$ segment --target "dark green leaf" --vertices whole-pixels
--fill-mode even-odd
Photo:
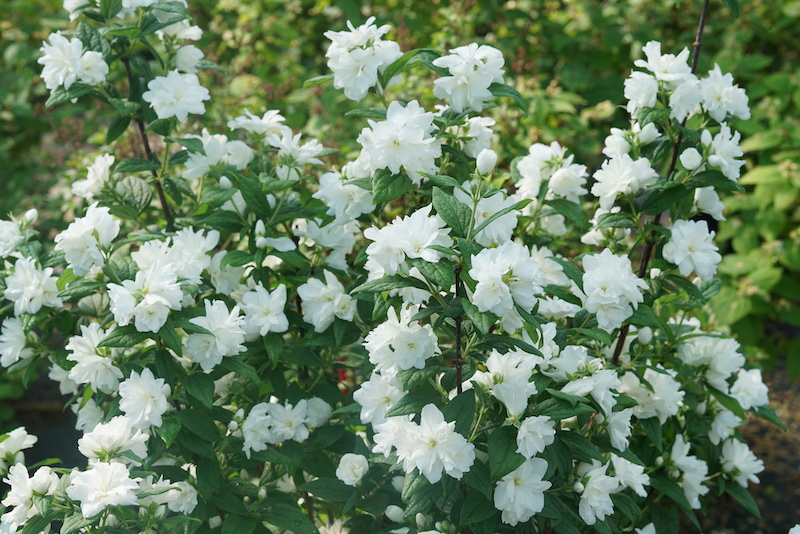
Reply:
[[[584,215],[584,211],[580,205],[565,199],[551,199],[545,200],[545,204],[553,208],[557,212],[565,217],[570,222],[579,224],[583,221]]]
[[[127,326],[118,327],[111,331],[97,347],[107,347],[130,348],[152,337],[152,333],[137,331],[133,325],[125,325]]]
[[[472,211],[467,205],[460,201],[455,196],[446,193],[437,187],[433,187],[433,206],[437,213],[452,230],[451,236],[463,238],[467,237]]]
[[[743,487],[735,481],[732,481],[726,484],[726,493],[730,494],[734,499],[738,502],[751,514],[760,519],[761,515],[757,504],[747,489]]]
[[[171,412],[163,416],[162,421],[162,425],[159,427],[155,427],[155,431],[163,440],[167,447],[171,446],[178,434],[182,426],[180,417],[176,415],[176,412]]]
[[[525,462],[525,457],[516,452],[517,448],[516,438],[517,432],[515,428],[510,426],[505,426],[496,429],[488,436],[488,448],[491,453],[489,457],[489,462],[491,477],[494,480],[498,479],[513,471]]]
[[[403,488],[401,494],[402,499],[407,505],[405,512],[405,517],[412,517],[418,513],[427,513],[442,494],[442,484],[431,484],[425,476],[420,473],[416,468],[410,473],[406,474]]]
[[[216,208],[221,206],[233,197],[238,190],[234,188],[224,189],[214,186],[205,186],[201,194],[201,202],[208,204],[211,208]]]
[[[413,287],[427,291],[428,289],[424,282],[418,279],[411,277],[405,277],[398,275],[392,276],[385,276],[379,279],[368,281],[352,290],[351,294],[362,292],[371,293],[381,292],[408,287]]]
[[[106,21],[110,21],[112,19],[123,9],[122,0],[101,0],[100,5],[100,10],[102,15]]]
[[[102,514],[97,514],[91,518],[84,518],[82,513],[79,512],[65,517],[59,534],[73,534],[78,532],[85,528],[98,522],[102,516]]]
[[[670,109],[644,108],[639,112],[638,123],[643,127],[649,123],[668,118],[670,113]]]
[[[706,300],[699,288],[692,283],[692,282],[681,276],[673,275],[667,275],[663,279],[673,284],[683,291],[694,301],[705,302]]]
[[[414,189],[414,185],[410,178],[405,174],[393,174],[387,169],[379,169],[373,176],[372,183],[373,203],[376,204],[393,200]]]
[[[224,269],[228,266],[232,266],[237,267],[245,265],[253,261],[253,256],[246,252],[237,250],[227,251],[220,264],[222,269]]]
[[[266,195],[262,190],[260,182],[242,177],[238,182],[243,197],[249,209],[259,217],[265,221],[269,221],[272,214],[272,210],[267,199]]]
[[[390,80],[397,75],[410,69],[416,63],[430,61],[432,66],[432,61],[441,56],[441,52],[434,49],[415,49],[404,54],[392,63],[380,74],[381,80],[381,85],[385,87],[389,84]],[[418,58],[414,61],[411,61],[416,57]]]
[[[363,108],[351,110],[345,113],[345,116],[350,117],[361,117],[371,119],[380,120],[384,120],[386,117],[386,110],[382,108],[370,108],[368,109]]]
[[[493,504],[492,500],[477,492],[467,492],[465,500],[461,509],[460,517],[459,521],[461,525],[469,525],[483,521],[495,515],[497,510]]]
[[[599,448],[586,437],[576,432],[568,432],[560,432],[560,438],[568,447],[572,453],[572,457],[582,462],[591,464],[593,459],[604,460],[603,455]]]
[[[214,380],[208,375],[200,371],[190,375],[181,376],[181,383],[188,394],[201,403],[205,407],[210,409],[213,404],[214,388]]]
[[[432,263],[419,258],[408,259],[410,265],[417,268],[427,280],[446,291],[450,289],[455,283],[455,264],[451,261],[443,259],[436,263]]]
[[[583,273],[573,263],[566,259],[554,256],[548,258],[561,265],[564,273],[583,291]]]
[[[159,329],[158,334],[161,338],[165,346],[174,352],[178,357],[182,357],[182,342],[180,337],[176,331],[174,322],[169,318],[167,318],[163,326]]]
[[[147,171],[159,170],[161,166],[159,163],[137,158],[133,158],[121,161],[114,166],[111,172],[118,173],[135,173]]]
[[[119,117],[112,121],[109,127],[106,137],[106,144],[110,144],[121,136],[127,129],[131,121],[131,117],[127,116],[122,116],[124,117]]]
[[[387,411],[387,417],[391,417],[419,413],[426,405],[435,403],[441,398],[439,394],[432,389],[424,388],[421,388],[410,391],[394,405],[391,409]]]
[[[62,103],[67,102],[85,95],[89,93],[93,90],[93,86],[78,83],[74,83],[68,91],[61,86],[52,91],[52,92],[45,104],[46,107],[51,107]]]
[[[219,439],[220,435],[220,431],[209,412],[205,410],[193,408],[185,408],[179,412],[182,425],[196,435],[204,440],[212,443]]]
[[[258,523],[254,518],[244,515],[233,513],[226,516],[221,527],[221,534],[251,534],[256,530]]]
[[[490,224],[500,217],[501,217],[513,211],[521,209],[530,203],[532,199],[524,199],[493,214],[478,225],[472,232],[472,236],[476,235]]]
[[[85,279],[80,279],[80,280],[70,283],[68,287],[59,293],[58,297],[63,299],[78,298],[86,296],[91,294],[101,287],[105,287],[105,284],[101,282],[96,282]]]
[[[494,314],[487,312],[482,312],[465,297],[462,297],[462,306],[467,315],[477,330],[483,335],[487,335],[490,329],[495,325],[497,318]]]
[[[607,332],[598,328],[599,329],[572,328],[567,331],[567,335],[569,336],[573,334],[579,336],[588,337],[610,347],[613,342],[611,335]]]
[[[225,357],[219,365],[223,368],[231,372],[235,372],[239,376],[245,377],[255,384],[259,386],[262,382],[255,369],[250,365],[241,360],[238,356],[228,356],[230,357]]]
[[[662,329],[663,325],[661,324],[651,308],[643,304],[639,304],[637,308],[626,322],[638,326],[648,326],[653,328]]]
[[[762,405],[753,409],[753,412],[761,418],[771,422],[779,427],[786,432],[787,428],[786,425],[780,420],[775,411],[771,406],[767,405]]]
[[[663,473],[655,473],[650,476],[651,486],[656,490],[665,495],[682,509],[688,515],[694,516],[690,504],[687,499],[681,486],[676,482]]]
[[[650,215],[657,215],[668,210],[673,206],[691,194],[693,189],[685,185],[670,181],[669,185],[661,189],[652,189],[644,201],[641,209],[642,213]]]
[[[493,495],[490,472],[487,466],[480,460],[476,459],[468,471],[464,473],[462,479],[468,487],[477,491],[484,495],[487,499],[491,499]]]
[[[337,478],[327,477],[322,477],[306,483],[301,486],[301,489],[310,493],[316,497],[334,502],[346,502],[356,490],[352,487],[347,485]]]
[[[509,97],[513,99],[516,104],[524,113],[526,116],[528,113],[528,107],[525,101],[519,92],[515,89],[508,85],[500,83],[492,83],[489,87],[489,91],[496,97]]]
[[[297,534],[319,534],[318,530],[303,512],[297,506],[281,503],[279,503],[266,509],[262,517],[267,522],[281,529],[291,531]]]
[[[469,438],[469,433],[475,414],[475,395],[473,389],[469,389],[459,394],[443,407],[441,411],[446,421],[451,422],[455,422],[455,431]]]
[[[618,213],[606,213],[601,215],[598,219],[596,225],[597,228],[637,228],[637,225],[631,213],[623,212]]]
[[[404,391],[411,391],[422,384],[426,383],[428,379],[436,375],[440,370],[432,366],[421,369],[414,368],[406,370],[400,371],[397,376],[401,383]]]
[[[582,303],[579,297],[576,296],[565,289],[561,287],[553,285],[547,285],[543,287],[543,292],[550,295],[554,296],[567,302],[578,306],[582,306]]]

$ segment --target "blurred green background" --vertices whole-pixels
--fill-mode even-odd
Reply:
[[[190,0],[190,10],[205,33],[198,45],[208,58],[226,67],[225,74],[210,70],[201,73],[201,82],[213,90],[206,125],[213,132],[226,131],[225,122],[246,107],[256,114],[279,108],[293,128],[347,153],[357,149],[358,121],[342,121],[343,111],[360,106],[345,99],[331,84],[303,88],[304,79],[328,73],[324,55],[329,42],[322,34],[327,30],[343,30],[348,19],[359,25],[371,16],[394,27],[389,35],[406,51],[418,47],[452,48],[476,41],[497,46],[507,58],[507,82],[521,92],[530,105],[527,116],[505,103],[492,110],[502,164],[526,152],[531,143],[559,141],[592,171],[602,162],[601,146],[610,127],[628,125],[621,88],[644,43],[655,38],[663,43],[663,52],[677,53],[693,44],[701,0],[624,0],[398,1],[364,3],[353,0]],[[717,242],[725,257],[719,269],[725,286],[711,305],[715,327],[733,334],[743,345],[749,360],[769,370],[777,365],[782,377],[800,377],[800,65],[797,29],[800,24],[800,0],[742,0],[739,14],[732,12],[733,0],[712,0],[700,58],[700,74],[719,63],[749,94],[753,118],[735,124],[744,137],[746,164],[741,181],[748,193],[725,196],[727,220],[719,224]],[[94,154],[103,149],[102,126],[115,118],[113,110],[96,109],[83,102],[46,109],[47,90],[39,77],[38,50],[51,31],[72,29],[60,0],[5,0],[0,7],[0,169],[2,182],[0,213],[20,215],[31,206],[40,210],[39,230],[53,235],[64,224],[62,215],[72,207],[66,199],[72,181],[83,176]],[[23,393],[13,379],[0,380],[0,399],[16,399]],[[114,151],[123,156],[133,156],[134,144],[123,135]],[[15,403],[0,404],[0,422],[13,415]],[[423,86],[430,74],[420,71],[408,82]],[[777,483],[767,482],[765,492],[785,493]],[[800,522],[785,516],[783,526]],[[797,454],[798,440],[787,446]]]

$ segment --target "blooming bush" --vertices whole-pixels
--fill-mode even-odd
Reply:
[[[0,337],[0,363],[31,377],[44,362],[77,414],[86,469],[26,467],[22,451],[36,441],[19,428],[0,443],[9,491],[2,523],[8,531],[39,532],[60,521],[62,532],[412,532],[678,532],[678,509],[693,522],[706,499],[726,492],[755,514],[759,512],[746,489],[764,467],[735,433],[749,411],[777,423],[758,369],[747,369],[736,342],[706,328],[704,305],[721,287],[714,277],[720,258],[707,223],[687,220],[697,213],[722,214],[717,190],[739,191],[740,137],[726,121],[749,116],[747,97],[718,66],[699,78],[687,48],[675,56],[651,41],[624,87],[632,127],[613,130],[605,142],[607,161],[592,175],[558,144],[534,144],[503,173],[491,148],[491,120],[482,114],[496,99],[509,98],[525,109],[521,95],[504,83],[501,51],[474,43],[448,51],[418,49],[404,53],[373,20],[328,35],[330,75],[309,80],[309,84],[332,82],[353,100],[371,99],[383,105],[350,112],[350,120],[367,119],[356,142],[362,147],[341,169],[325,168],[324,158],[336,151],[290,130],[277,110],[234,116],[225,135],[191,124],[211,96],[195,72],[211,65],[188,41],[200,37],[182,2],[100,0],[64,4],[78,24],[73,38],[56,32],[42,48],[50,106],[92,97],[119,112],[105,134],[110,148],[122,137],[137,143],[141,157],[122,159],[102,153],[72,191],[89,205],[50,245],[34,230],[35,212],[2,224],[3,296],[8,305]],[[425,68],[437,75],[432,88],[406,83],[403,74]],[[63,349],[50,341],[56,331],[68,338]],[[429,94],[443,101],[433,112]]]

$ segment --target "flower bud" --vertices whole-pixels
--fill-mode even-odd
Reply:
[[[265,487],[261,487],[258,491],[258,499],[262,500],[266,498],[267,494],[267,491]]]
[[[682,152],[679,159],[682,165],[688,170],[694,170],[699,168],[702,163],[702,157],[700,153],[694,148],[688,148]]]
[[[574,491],[578,493],[582,493],[584,490],[585,489],[583,484],[580,481],[576,481],[573,487]]]
[[[38,217],[38,211],[35,209],[29,209],[29,210],[25,212],[24,217],[27,222],[32,223],[36,221]]]
[[[226,189],[224,190],[230,189],[233,185],[230,179],[226,176],[221,176],[219,180],[219,185],[221,189]]]
[[[659,467],[663,465],[665,461],[663,456],[660,456],[656,458],[655,462],[657,467]]]
[[[404,485],[405,477],[403,476],[396,476],[392,478],[392,482],[391,482],[393,487],[396,491],[401,492]]]
[[[492,149],[484,149],[478,154],[476,162],[478,172],[484,175],[489,174],[494,168],[497,161],[497,155]]]
[[[653,337],[653,330],[649,327],[643,327],[638,330],[637,337],[641,344],[649,344]]]
[[[662,274],[662,270],[658,268],[654,268],[650,270],[650,279],[654,279],[658,277]]]
[[[389,505],[386,509],[384,513],[388,519],[394,522],[398,523],[403,521],[404,515],[404,510],[398,506],[394,505]]]
[[[415,521],[418,527],[421,528],[430,521],[429,517],[421,513],[417,513],[415,517]]]

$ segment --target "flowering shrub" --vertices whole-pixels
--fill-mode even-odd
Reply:
[[[747,97],[717,66],[700,78],[686,48],[675,57],[651,41],[624,88],[632,127],[612,130],[603,153],[609,158],[593,176],[558,144],[534,144],[510,166],[511,188],[491,148],[491,120],[481,114],[498,97],[526,104],[505,81],[501,51],[473,43],[448,52],[422,48],[404,53],[373,20],[327,36],[332,40],[326,56],[333,74],[308,81],[333,84],[353,100],[369,98],[384,104],[347,114],[367,121],[357,140],[362,149],[339,170],[323,168],[334,150],[291,131],[278,110],[242,114],[228,121],[229,135],[195,129],[187,118],[203,114],[210,95],[194,72],[210,65],[188,41],[200,37],[182,2],[104,1],[64,3],[78,24],[74,37],[54,33],[42,49],[50,106],[89,96],[114,108],[119,115],[106,132],[109,146],[124,136],[140,145],[140,158],[100,155],[72,191],[89,205],[49,246],[33,228],[36,213],[2,223],[3,297],[8,303],[0,337],[0,364],[32,375],[43,361],[78,415],[79,451],[89,460],[86,470],[25,465],[22,451],[36,441],[20,428],[0,442],[8,491],[2,523],[9,532],[39,532],[60,521],[62,532],[462,532],[678,532],[678,509],[692,521],[706,499],[726,492],[755,514],[759,512],[746,489],[764,467],[735,433],[749,411],[776,423],[759,370],[747,369],[737,343],[705,328],[704,305],[721,287],[714,277],[720,258],[706,223],[687,220],[697,213],[722,214],[717,190],[739,190],[740,138],[726,121],[749,116]],[[432,89],[404,84],[403,73],[426,68],[438,75]],[[425,91],[444,101],[436,112],[426,109]],[[56,330],[68,338],[62,349],[49,342]]]

